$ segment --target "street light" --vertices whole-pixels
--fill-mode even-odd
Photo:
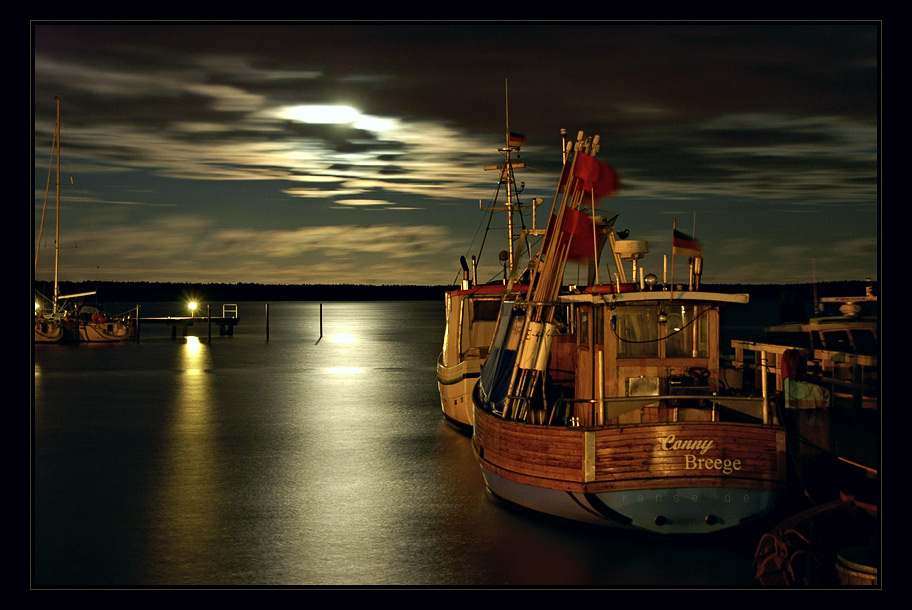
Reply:
[[[197,309],[198,303],[194,301],[192,301],[188,303],[188,309],[189,307],[191,313],[191,317],[194,317],[195,311]]]

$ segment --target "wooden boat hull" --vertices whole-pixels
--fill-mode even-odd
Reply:
[[[590,523],[665,534],[705,534],[740,525],[769,511],[786,488],[785,430],[777,426],[723,422],[686,422],[597,427],[593,428],[534,425],[505,420],[476,407],[473,443],[487,486],[494,495],[512,503],[555,516]]]

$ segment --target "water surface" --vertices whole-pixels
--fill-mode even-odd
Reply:
[[[167,327],[143,326],[140,343],[34,347],[33,539],[32,578],[34,587],[161,586],[449,586],[678,587],[756,586],[751,563],[758,538],[753,532],[679,542],[633,536],[559,521],[506,507],[487,494],[468,439],[443,422],[435,380],[435,362],[442,343],[443,306],[435,302],[326,303],[315,303],[281,302],[268,305],[260,303],[239,303],[241,322],[233,336],[222,337],[202,323],[173,339]],[[143,315],[183,315],[176,304],[143,304]]]

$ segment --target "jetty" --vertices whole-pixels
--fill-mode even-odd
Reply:
[[[182,329],[182,335],[186,337],[188,333],[188,328],[197,324],[207,324],[211,336],[211,328],[214,324],[219,327],[219,336],[233,336],[235,327],[240,323],[237,304],[223,304],[221,316],[213,317],[209,311],[204,315],[153,317],[140,317],[140,325],[151,324],[162,324],[170,326],[172,338],[176,338],[178,329]]]

